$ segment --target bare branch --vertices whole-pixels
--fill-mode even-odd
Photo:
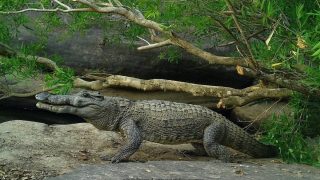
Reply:
[[[145,42],[149,45],[152,44],[150,42],[143,38],[139,36],[137,36],[137,38]],[[138,50],[139,50],[139,49],[138,48]]]
[[[159,79],[155,79],[145,80],[131,77],[116,75],[108,75],[105,77],[90,75],[90,74],[85,76],[86,79],[92,79],[95,81],[86,81],[80,78],[75,79],[74,84],[75,87],[86,88],[97,90],[100,90],[105,88],[114,87],[118,88],[120,87],[133,88],[138,90],[147,91],[168,91],[185,92],[191,94],[195,96],[208,96],[221,98],[221,99],[217,106],[220,108],[227,108],[237,106],[241,106],[248,103],[259,99],[266,98],[273,98],[277,99],[282,98],[287,98],[292,95],[293,91],[283,88],[275,88],[271,89],[263,87],[258,86],[254,86],[243,89],[237,89],[226,87],[216,86],[202,85],[171,80]]]
[[[29,60],[33,60],[33,59],[38,63],[43,64],[51,70],[53,71],[57,71],[60,70],[60,69],[55,62],[47,58],[36,56],[27,55],[19,54],[18,57],[24,58]]]
[[[95,90],[103,89],[109,87],[127,87],[145,91],[159,91],[157,90],[166,91],[186,92],[196,96],[206,96],[221,97],[228,96],[232,94],[240,95],[241,94],[240,90],[232,88],[216,86],[202,85],[177,81],[161,79],[156,79],[146,80],[130,77],[118,75],[108,75],[110,76],[104,77],[104,81],[101,77],[91,76],[84,76],[87,78],[91,78],[97,80],[97,81],[87,83],[83,80],[79,78],[76,79],[74,83],[76,87],[81,87],[90,88],[94,87]]]
[[[64,13],[79,12],[90,12],[94,11],[90,8],[86,8],[70,9],[67,10],[59,8],[51,9],[41,9],[31,8],[27,8],[29,9],[25,9],[17,11],[10,11],[8,12],[0,11],[0,14],[16,14],[28,12],[60,12]]]
[[[210,64],[220,64],[224,65],[235,66],[237,65],[245,67],[249,67],[249,65],[244,58],[232,57],[227,57],[217,56],[210,53],[202,50],[203,49],[198,48],[192,44],[180,38],[175,35],[175,36],[171,38],[172,43],[182,48],[186,51],[190,53],[205,60]]]
[[[293,95],[293,91],[285,88],[270,89],[266,88],[260,88],[248,93],[243,96],[231,96],[224,98],[220,99],[219,103],[217,104],[218,108],[233,108],[237,106],[242,106],[251,102],[255,101],[259,99],[267,98],[280,99],[288,98]]]
[[[52,1],[63,7],[67,9],[68,10],[72,10],[70,9],[72,8],[67,5],[63,3],[58,0],[54,0]]]
[[[138,48],[139,51],[152,49],[161,47],[169,45],[173,44],[172,43],[170,39],[167,40],[159,43],[151,44],[150,44],[146,46],[142,46]]]

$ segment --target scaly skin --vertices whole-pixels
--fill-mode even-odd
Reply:
[[[226,161],[230,161],[230,153],[226,146],[255,157],[270,157],[276,155],[276,149],[271,146],[265,145],[259,142],[241,128],[234,124],[223,116],[202,106],[165,101],[153,100],[132,101],[123,98],[103,96],[96,92],[82,91],[73,95],[54,95],[47,93],[41,93],[35,96],[40,102],[36,103],[38,108],[60,113],[68,113],[80,116],[97,128],[103,130],[121,132],[126,138],[127,142],[111,160],[114,164],[128,158],[137,151],[140,145],[143,140],[165,144],[173,144],[190,143],[203,152],[205,151],[209,156],[213,156]]]

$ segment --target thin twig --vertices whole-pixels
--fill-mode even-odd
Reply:
[[[172,45],[172,43],[170,39],[167,40],[159,43],[151,44],[150,44],[146,46],[142,46],[138,48],[139,51],[152,49],[161,47],[169,45]]]
[[[139,36],[137,36],[137,38],[145,42],[149,45],[152,43],[149,42],[145,39]]]
[[[235,11],[230,1],[231,0],[225,0],[225,2],[226,2],[229,9],[229,10],[233,12],[231,15],[237,27],[238,31],[239,31],[242,38],[249,54],[249,58],[251,65],[252,63],[253,69],[255,69],[257,72],[260,68],[259,65],[254,58],[250,45],[248,42],[248,41],[245,35],[235,14]]]
[[[43,9],[31,8],[27,8],[29,9],[25,9],[17,11],[7,11],[9,12],[0,11],[0,14],[17,14],[27,12],[60,12],[64,13],[77,12],[90,12],[94,11],[93,9],[89,8],[82,8],[66,10],[60,8],[50,9]]]
[[[72,8],[67,5],[63,3],[58,0],[53,0],[53,2],[55,2],[61,6],[67,9],[67,10],[71,10]]]
[[[242,129],[247,129],[251,126],[256,122],[261,120],[262,116],[271,110],[275,105],[281,101],[281,99],[279,99],[276,101],[270,106],[261,113],[252,121],[246,126]]]
[[[235,41],[234,40],[235,43],[239,42],[238,38],[233,34],[229,28],[224,25],[224,23],[219,20],[220,19],[214,18],[215,21],[229,34]]]
[[[264,32],[265,31],[267,30],[265,29],[261,29],[261,30],[256,32],[249,35],[246,39],[249,40],[254,37]],[[232,41],[230,42],[216,46],[219,47],[229,46],[236,43],[236,41]]]

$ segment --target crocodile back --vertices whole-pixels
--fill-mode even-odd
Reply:
[[[166,144],[173,144],[193,142],[202,142],[203,134],[205,128],[210,124],[211,124],[217,114],[211,110],[201,106],[195,105],[172,102],[166,101],[153,100],[149,101],[137,101],[129,108],[129,112],[127,117],[134,120],[141,131],[143,139],[150,141],[155,142]]]

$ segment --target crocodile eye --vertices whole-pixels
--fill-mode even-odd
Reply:
[[[89,93],[85,92],[81,95],[84,97],[89,97],[91,95]]]

